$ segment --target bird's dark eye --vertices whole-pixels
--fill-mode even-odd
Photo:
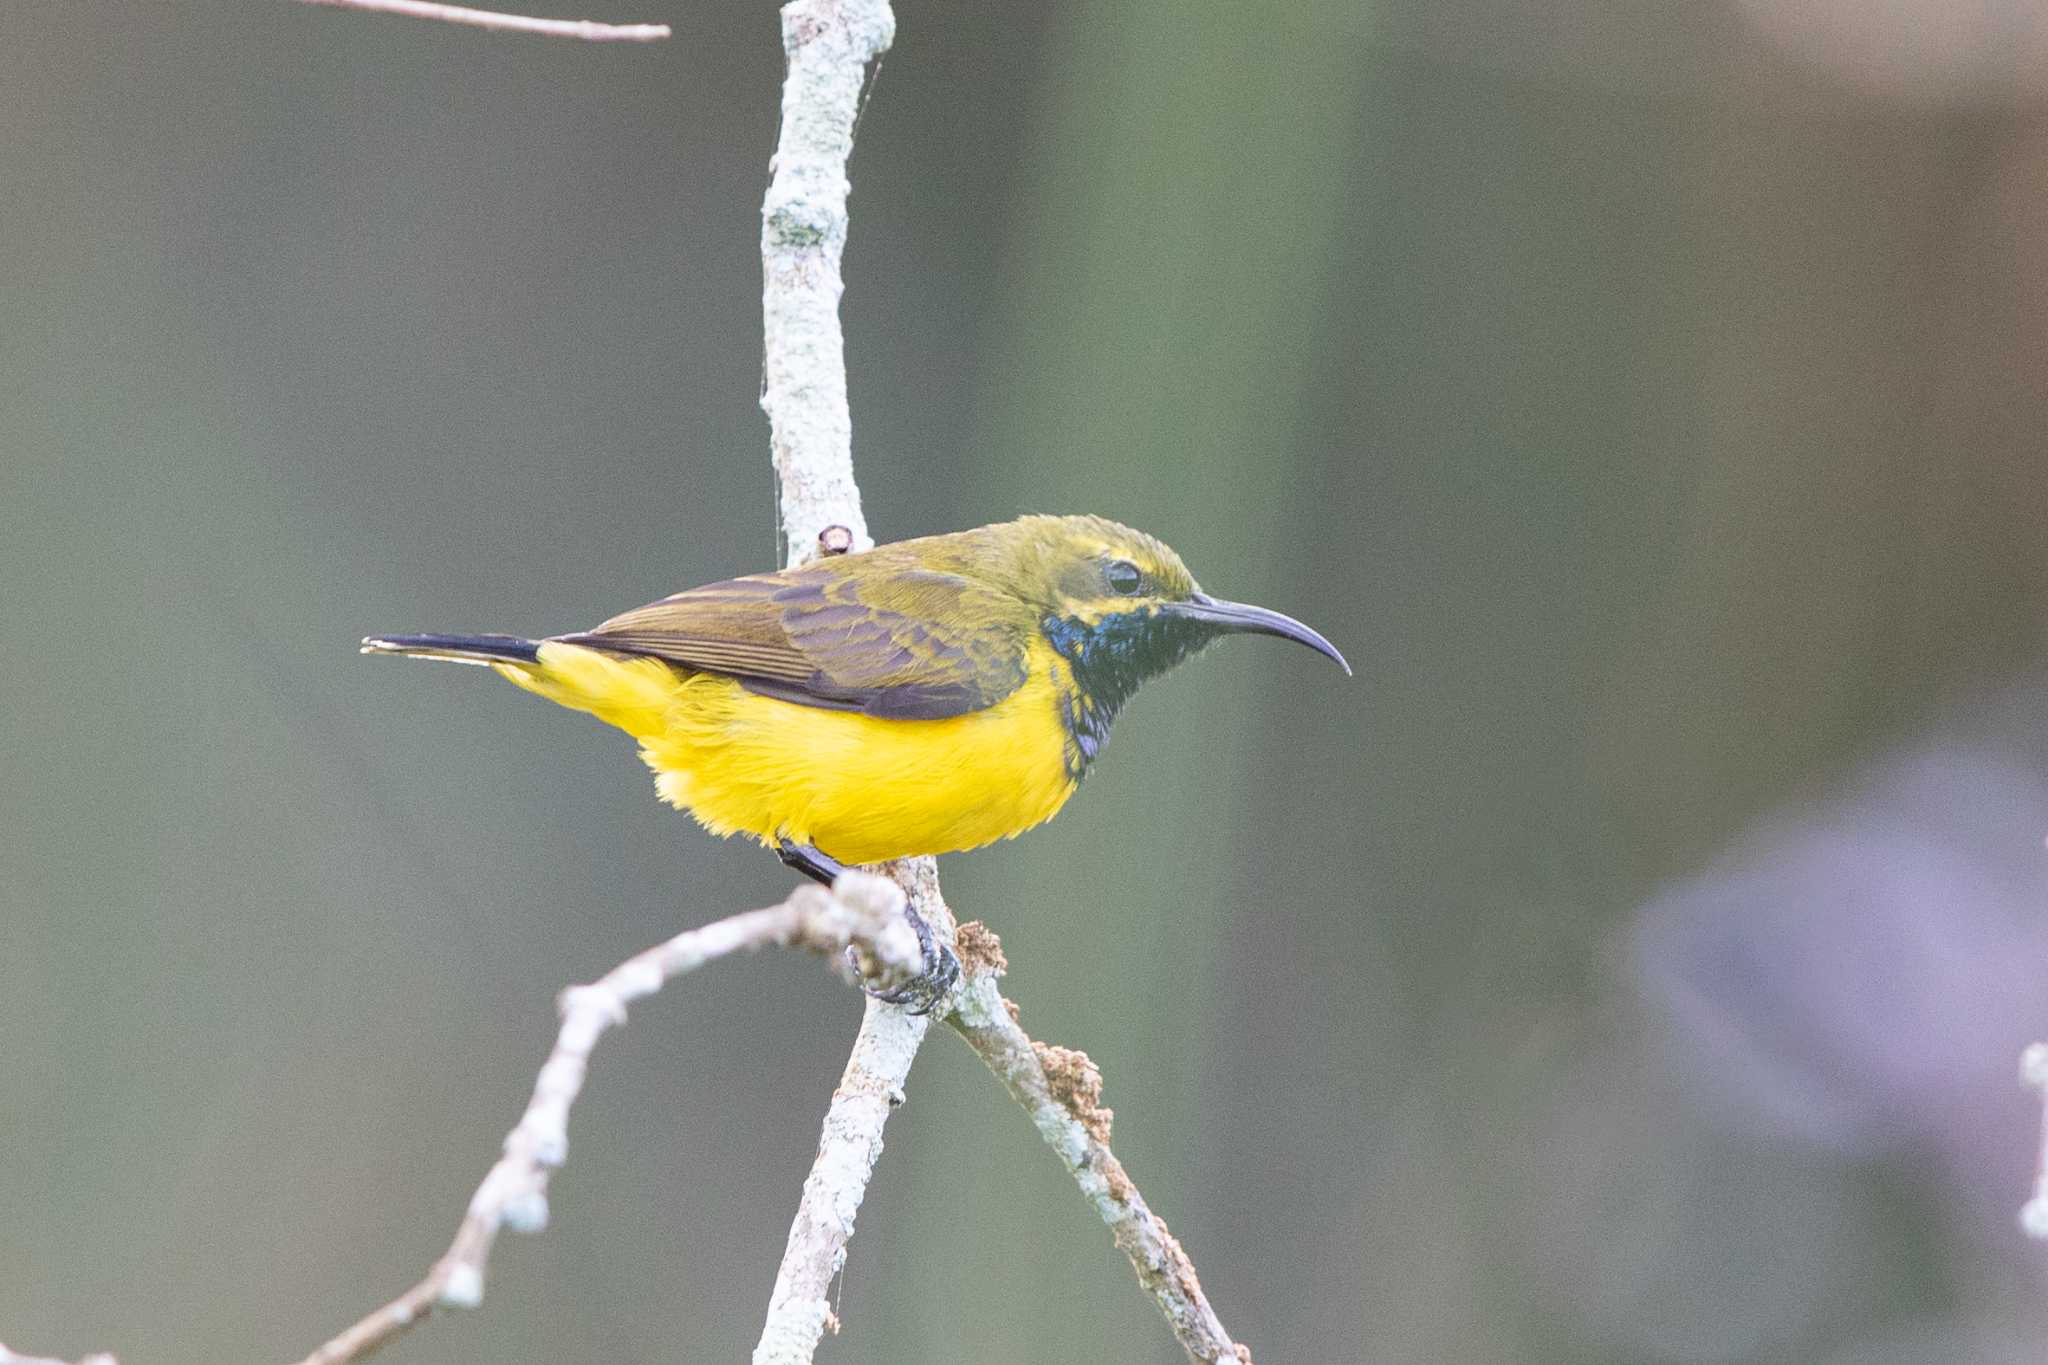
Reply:
[[[1135,595],[1143,585],[1143,573],[1133,564],[1126,561],[1112,561],[1105,568],[1105,579],[1111,591],[1120,595]]]

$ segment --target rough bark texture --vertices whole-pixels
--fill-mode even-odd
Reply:
[[[1158,1305],[1185,1351],[1194,1361],[1251,1365],[1250,1350],[1232,1340],[1205,1296],[1192,1260],[1161,1218],[1153,1213],[1109,1145],[1112,1113],[1102,1105],[1102,1075],[1085,1053],[1036,1042],[1021,1028],[1017,1009],[997,988],[998,969],[972,975],[958,993],[948,1022],[1001,1080],[1072,1175],[1133,1266],[1140,1283]],[[980,949],[1000,961],[999,945]],[[993,939],[984,929],[970,937]]]
[[[818,534],[829,524],[847,527],[855,550],[871,545],[854,479],[843,339],[837,308],[844,288],[841,263],[848,227],[848,161],[868,64],[888,48],[896,25],[887,0],[795,0],[781,11],[786,70],[780,132],[763,209],[761,246],[764,269],[764,387],[761,402],[770,419],[772,454],[778,481],[789,565],[816,555]]]
[[[883,1129],[891,1113],[905,1101],[907,1077],[931,1020],[870,998],[849,1059],[824,1121],[818,1153],[804,1187],[772,1294],[764,1327],[752,1358],[754,1365],[801,1365],[810,1361],[831,1318],[829,1286],[842,1267],[870,1175],[882,1149]],[[921,858],[888,865],[888,870],[940,942],[951,945],[956,934],[952,915],[941,897],[932,859]]]

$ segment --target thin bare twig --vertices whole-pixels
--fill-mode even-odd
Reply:
[[[71,1363],[56,1358],[24,1356],[9,1350],[4,1344],[0,1344],[0,1365],[71,1365]],[[115,1357],[105,1353],[96,1353],[80,1359],[75,1365],[117,1365]]]
[[[559,20],[524,16],[421,0],[298,0],[304,4],[415,17],[496,31],[515,32],[596,42],[650,42],[668,39],[672,33],[668,25],[654,24],[618,25],[585,20]]]
[[[970,923],[958,932],[966,979],[946,1020],[1011,1092],[1065,1166],[1131,1262],[1142,1287],[1153,1297],[1189,1358],[1207,1365],[1251,1365],[1250,1349],[1232,1340],[1203,1292],[1194,1264],[1162,1219],[1153,1213],[1109,1145],[1112,1113],[1101,1104],[1102,1076],[1085,1053],[1036,1042],[1020,1027],[1015,1006],[1001,995],[997,982],[1004,969],[999,942],[984,926]]]
[[[418,1284],[314,1351],[302,1365],[335,1365],[363,1359],[441,1307],[473,1307],[482,1301],[488,1257],[500,1228],[537,1232],[548,1222],[548,1177],[566,1159],[568,1111],[582,1089],[591,1052],[605,1030],[625,1023],[627,1005],[657,992],[671,979],[732,953],[770,946],[798,947],[841,963],[850,944],[860,956],[863,979],[876,988],[903,982],[922,962],[920,947],[902,914],[903,895],[893,882],[855,870],[842,877],[832,893],[806,884],[781,905],[734,915],[678,935],[623,962],[592,984],[570,988],[560,996],[561,1027],[524,1115],[505,1140],[503,1153],[474,1194],[450,1247]]]
[[[2042,1113],[2039,1151],[2031,1196],[2020,1210],[2020,1223],[2027,1236],[2048,1241],[2048,1043],[2035,1042],[2023,1051],[2020,1061],[2020,1072],[2023,1083],[2042,1094]]]

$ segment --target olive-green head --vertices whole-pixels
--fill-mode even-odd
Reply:
[[[1319,633],[1291,617],[1260,607],[1220,600],[1205,593],[1173,549],[1146,533],[1097,516],[1030,516],[970,533],[978,576],[1001,585],[1034,608],[1042,631],[1092,695],[1113,709],[1146,679],[1172,667],[1222,634],[1259,633],[1294,640],[1328,657],[1350,673],[1342,654]]]

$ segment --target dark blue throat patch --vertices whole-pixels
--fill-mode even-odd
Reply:
[[[1098,753],[1118,711],[1144,681],[1177,665],[1207,642],[1210,634],[1199,624],[1146,609],[1107,616],[1092,625],[1073,618],[1047,616],[1040,624],[1048,642],[1069,664],[1076,685],[1060,694],[1061,715],[1070,736],[1067,768],[1077,782]]]

